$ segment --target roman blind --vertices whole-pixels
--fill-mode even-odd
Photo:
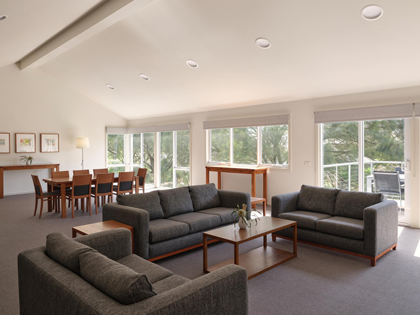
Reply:
[[[415,116],[418,117],[420,116],[420,103],[415,103]]]
[[[281,125],[285,125],[289,124],[289,113],[284,115],[280,115],[264,116],[247,118],[237,119],[220,120],[214,121],[203,121],[203,129],[210,129],[233,128],[247,127],[260,126],[268,126]]]
[[[128,129],[127,128],[119,127],[107,127],[106,129],[106,133],[109,134],[126,134],[128,133]]]
[[[394,119],[414,117],[413,116],[414,103],[410,103],[408,104],[404,104],[372,107],[356,108],[336,110],[324,111],[317,111],[314,113],[315,119],[315,123],[319,124],[320,123],[346,122],[351,121],[377,120],[388,119]],[[419,109],[419,117],[420,115],[420,107]]]
[[[190,123],[182,123],[178,124],[160,125],[154,126],[154,132],[163,132],[174,131],[189,130],[190,126]]]
[[[128,129],[128,133],[130,134],[134,134],[147,133],[154,132],[153,126],[147,126],[145,127],[129,127]]]

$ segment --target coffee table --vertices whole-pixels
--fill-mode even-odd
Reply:
[[[132,253],[134,249],[134,246],[133,239],[134,233],[133,226],[128,225],[112,220],[108,220],[110,221],[105,221],[96,223],[73,227],[72,230],[72,237],[75,238],[77,234],[77,233],[83,235],[87,235],[103,231],[113,230],[114,229],[121,228],[125,228],[131,231],[132,239]]]
[[[206,273],[216,270],[226,265],[231,264],[239,265],[246,269],[248,274],[248,280],[253,278],[297,256],[297,222],[284,219],[268,217],[261,217],[256,226],[253,221],[252,227],[245,230],[242,230],[232,225],[205,232],[203,234],[203,271]],[[208,254],[207,241],[210,238],[229,243],[234,245],[234,258],[209,267],[207,261]],[[293,227],[293,252],[284,251],[267,245],[267,235],[280,230],[284,229],[289,227]],[[239,256],[239,244],[241,244],[263,236],[263,246],[256,248]]]

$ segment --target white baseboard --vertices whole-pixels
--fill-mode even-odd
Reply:
[[[30,193],[34,194],[34,190],[33,189],[28,191],[15,192],[4,194],[5,197],[8,196],[20,195],[27,194],[32,194]]]

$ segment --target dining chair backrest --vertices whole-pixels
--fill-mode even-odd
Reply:
[[[400,182],[399,173],[397,172],[384,172],[374,171],[373,173],[376,193],[377,192],[378,192],[386,194],[401,194],[401,186]]]
[[[95,189],[96,193],[101,194],[103,194],[112,192],[113,188],[114,177],[114,173],[110,173],[106,174],[98,174],[96,177],[96,182]]]
[[[69,172],[70,171],[58,171],[56,172],[51,172],[51,177],[52,179],[57,178],[63,178],[70,177]]]
[[[95,169],[94,168],[93,173],[95,177],[97,174],[105,174],[109,173],[108,169],[106,168],[102,168],[104,169]]]
[[[73,170],[73,175],[86,175],[90,174],[90,171],[88,170]]]
[[[129,171],[131,172],[121,172],[119,173],[118,184],[118,191],[121,192],[127,192],[132,191],[133,187],[134,175],[134,171]]]
[[[147,169],[145,168],[139,168],[137,174],[137,175],[139,178],[139,186],[144,186],[145,182],[146,175],[147,173]]]
[[[33,182],[35,190],[36,195],[41,197],[43,196],[43,192],[42,189],[39,179],[40,178],[36,175],[31,175]]]
[[[85,196],[90,197],[91,187],[92,177],[91,173],[86,175],[75,175],[73,176],[72,189],[72,194],[73,198],[75,196],[80,197]]]

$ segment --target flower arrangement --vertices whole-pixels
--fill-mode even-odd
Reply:
[[[20,156],[20,160],[27,164],[28,165],[32,164],[32,163],[34,160],[34,158],[29,155],[28,156],[24,155],[22,156]]]
[[[238,222],[241,229],[245,229],[246,227],[250,228],[253,220],[255,221],[256,225],[260,219],[257,215],[254,220],[253,218],[252,220],[251,215],[252,212],[257,212],[258,214],[262,214],[257,210],[252,208],[249,212],[246,210],[247,206],[246,204],[242,204],[242,209],[238,204],[236,209],[230,214],[236,216],[235,218],[234,225],[235,227]]]

